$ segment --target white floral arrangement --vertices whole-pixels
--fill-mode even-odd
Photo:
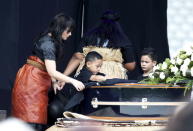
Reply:
[[[173,58],[172,59],[166,58],[164,62],[162,63],[157,64],[153,69],[153,72],[149,74],[149,78],[146,79],[141,82],[144,82],[150,84],[158,84],[162,83],[166,84],[175,85],[182,84],[187,87],[192,87],[193,81],[193,47],[189,47],[189,48],[182,50],[180,50],[178,54]]]

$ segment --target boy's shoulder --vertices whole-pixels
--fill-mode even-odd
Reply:
[[[90,71],[85,67],[84,67],[80,70],[80,74],[78,75],[83,74],[94,74]]]
[[[94,74],[85,67],[83,67],[80,71],[80,72],[77,76],[76,78],[75,76],[76,79],[82,81],[84,83],[92,82],[91,81],[90,79],[93,74],[94,76]],[[105,74],[104,73],[100,73],[100,72],[95,75],[97,75],[105,76]]]
[[[89,82],[90,78],[93,74],[92,72],[87,69],[88,68],[83,67],[80,71],[80,72],[76,77],[75,75],[75,79],[76,79],[83,82],[84,83],[85,83]]]

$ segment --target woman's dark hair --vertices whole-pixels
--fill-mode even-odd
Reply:
[[[148,55],[152,60],[153,61],[157,61],[157,54],[155,50],[156,49],[151,48],[151,47],[147,48],[144,48],[141,53],[141,56]]]
[[[85,63],[89,61],[91,62],[99,59],[103,59],[102,54],[101,56],[98,52],[94,51],[92,51],[88,53],[85,58]]]
[[[51,37],[56,45],[56,47],[58,54],[57,52],[57,57],[61,57],[62,55],[62,49],[63,51],[61,43],[63,43],[62,34],[67,28],[68,33],[69,32],[70,32],[74,29],[75,25],[73,18],[72,18],[69,16],[64,15],[63,13],[60,13],[58,14],[53,18],[48,27],[43,33],[41,33],[37,40],[38,40],[43,36],[48,35],[48,33],[51,33]]]
[[[62,43],[63,39],[62,41],[62,34],[64,31],[64,30],[68,29],[68,32],[71,32],[73,30],[74,26],[74,20],[69,16],[65,16],[63,13],[59,13],[61,14],[56,15],[49,25],[48,29],[48,33],[50,32],[52,34],[52,38],[54,38],[56,40],[60,43]]]
[[[106,13],[105,11],[101,17],[102,20],[113,21],[118,21],[120,18],[119,14],[116,12],[110,11],[112,10],[107,10]]]
[[[83,36],[83,43],[85,43],[87,45],[99,46],[100,48],[108,39],[109,41],[109,45],[106,47],[117,48],[124,47],[128,45],[131,45],[131,43],[128,38],[125,34],[120,25],[118,21],[120,18],[119,14],[113,11],[109,10],[105,11],[101,17],[101,22],[98,26],[87,33],[86,33],[84,38]],[[100,42],[99,40],[100,37]]]
[[[56,41],[59,43],[63,43],[62,36],[62,34],[67,28],[69,33],[70,32],[74,29],[75,25],[73,18],[69,16],[64,15],[63,13],[60,13],[56,15],[49,24],[48,28],[42,33],[40,34],[39,38],[43,36],[49,34],[47,33],[51,33],[52,36],[51,37]]]

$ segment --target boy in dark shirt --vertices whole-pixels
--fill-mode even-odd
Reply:
[[[65,111],[80,112],[79,107],[80,109],[80,105],[79,104],[84,100],[84,96],[83,92],[79,92],[72,86],[68,84],[66,84],[64,88],[59,92],[57,94],[54,99],[49,105],[49,110],[50,118],[54,120],[55,120],[59,117],[61,117],[63,112]],[[112,80],[112,77],[111,80],[108,76],[110,82],[108,82],[107,78],[105,75],[105,74],[99,72],[101,68],[103,62],[103,58],[100,54],[95,51],[92,51],[88,53],[85,58],[85,65],[78,75],[78,76],[74,77],[79,80],[85,84],[85,87],[89,87],[93,85],[91,84],[97,85],[95,84],[99,82],[103,82],[107,81],[109,84]]]
[[[105,75],[105,74],[99,72],[101,68],[103,62],[103,58],[100,54],[95,51],[92,51],[88,53],[85,58],[85,65],[76,78],[77,79],[83,82],[83,83],[87,83],[92,81],[99,82],[105,81],[107,79]]]
[[[153,69],[154,67],[157,63],[157,56],[156,51],[152,48],[145,48],[141,53],[141,58],[140,62],[141,68],[143,72],[143,74],[139,76],[138,77],[138,81],[140,81],[144,79],[148,78],[149,74],[153,72]]]

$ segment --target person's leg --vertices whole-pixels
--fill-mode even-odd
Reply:
[[[53,125],[54,123],[57,119],[57,118],[62,117],[62,113],[64,112],[64,106],[63,104],[60,100],[56,99],[55,99],[49,104],[48,109],[48,121],[49,125]]]
[[[34,131],[45,131],[47,129],[47,125],[35,123],[27,123],[34,129],[36,130]]]

